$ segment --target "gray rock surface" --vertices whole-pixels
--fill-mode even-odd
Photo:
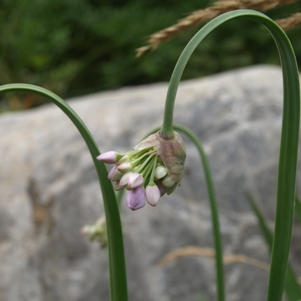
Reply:
[[[96,174],[88,151],[81,137],[67,117],[55,105],[50,104],[31,111],[0,116],[0,156],[1,160],[0,179],[0,301],[80,301],[109,300],[107,250],[100,250],[97,243],[90,243],[87,238],[80,235],[81,226],[93,223],[104,213]],[[276,180],[282,112],[282,85],[281,72],[278,67],[259,66],[181,83],[175,109],[175,123],[187,126],[199,136],[209,157],[218,198],[225,254],[242,254],[268,263],[267,249],[262,239],[255,219],[244,196],[245,188],[251,191],[268,217],[274,219]],[[187,163],[181,187],[168,197],[163,197],[156,208],[147,207],[133,213],[124,205],[121,212],[123,221],[130,301],[199,301],[202,295],[208,300],[215,300],[215,276],[213,262],[208,258],[192,256],[177,259],[163,266],[156,265],[162,257],[175,249],[190,246],[205,248],[213,246],[209,205],[203,173],[195,147],[185,138],[187,149]],[[151,129],[161,124],[167,85],[163,83],[100,93],[70,100],[70,104],[85,122],[97,141],[101,151],[116,150],[122,152],[131,148]],[[266,270],[240,263],[226,265],[227,300],[237,301],[264,300],[267,288],[268,274]],[[292,257],[297,271],[301,272],[300,262],[301,246],[296,243],[301,234],[298,227],[294,232],[294,246]]]

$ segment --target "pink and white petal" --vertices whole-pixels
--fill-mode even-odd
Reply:
[[[129,191],[126,198],[127,204],[130,209],[134,211],[139,209],[145,206],[146,201],[146,197],[144,188],[141,186],[138,187],[133,189]]]
[[[109,164],[115,164],[117,160],[117,152],[113,151],[109,151],[104,153],[103,153],[98,156],[97,157],[96,159],[102,162]]]
[[[159,188],[158,189],[157,185],[152,186],[148,185],[145,190],[147,202],[153,207],[157,205],[159,200],[161,196],[161,194]]]
[[[144,181],[144,179],[140,174],[136,173],[131,173],[131,175],[130,175],[128,180],[128,184],[127,188],[130,189],[132,189],[142,185]]]

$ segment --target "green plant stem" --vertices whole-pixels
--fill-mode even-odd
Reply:
[[[299,197],[297,196],[296,195],[295,206],[295,214],[297,218],[297,219],[301,225],[301,201]]]
[[[178,125],[173,125],[173,128],[182,132],[186,134],[190,138],[197,148],[202,161],[207,186],[212,217],[211,217],[214,240],[216,271],[217,298],[218,301],[225,301],[225,296],[224,273],[223,257],[222,238],[221,238],[219,218],[217,201],[216,200],[215,191],[208,160],[201,143],[197,136],[190,130],[185,127]]]
[[[77,128],[85,141],[90,153],[97,172],[103,197],[107,228],[108,240],[108,250],[110,273],[110,292],[112,301],[127,301],[127,287],[123,240],[122,230],[120,217],[115,195],[111,181],[107,179],[108,173],[106,167],[103,163],[96,160],[96,158],[100,153],[96,144],[91,134],[81,119],[67,103],[55,94],[43,88],[32,85],[24,84],[9,84],[0,86],[0,93],[9,92],[25,91],[41,95],[49,99],[63,111],[71,120]]]
[[[270,32],[277,46],[282,66],[283,81],[284,87],[283,116],[278,173],[277,196],[275,227],[271,263],[267,301],[281,301],[284,287],[285,276],[289,253],[292,229],[295,194],[297,160],[300,116],[300,100],[299,79],[298,70],[294,53],[290,42],[286,35],[278,25],[264,14],[250,10],[237,10],[222,15],[216,18],[207,24],[193,37],[184,50],[179,59],[172,75],[167,95],[164,116],[163,124],[161,128],[161,136],[167,138],[173,136],[172,131],[174,104],[178,86],[184,69],[191,55],[200,42],[213,30],[223,23],[232,19],[248,19],[256,21],[264,25]]]
[[[208,192],[209,200],[211,211],[211,217],[213,233],[214,240],[216,271],[217,301],[224,301],[225,299],[224,269],[223,260],[223,255],[222,240],[220,230],[219,216],[218,211],[218,207],[216,199],[214,186],[212,178],[209,164],[208,160],[201,143],[197,136],[193,132],[187,128],[183,126],[174,124],[173,129],[180,131],[189,137],[190,139],[195,145],[198,150],[203,166]],[[146,137],[153,133],[158,131],[160,128],[158,127],[149,133]]]
[[[252,196],[251,193],[247,192],[245,194],[252,208],[252,209],[256,216],[258,220],[261,231],[268,247],[270,252],[271,253],[273,242],[273,234],[271,230],[270,230],[268,226],[265,218],[259,207]],[[290,263],[288,263],[284,287],[287,297],[289,301],[297,301],[301,299],[301,288],[299,282],[298,284],[298,279]]]

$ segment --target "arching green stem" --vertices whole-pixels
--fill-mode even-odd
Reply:
[[[195,145],[198,151],[203,165],[207,188],[208,190],[209,201],[211,210],[211,215],[212,227],[214,239],[215,256],[216,278],[216,282],[217,300],[221,301],[226,299],[225,298],[224,269],[223,262],[223,255],[222,240],[220,230],[219,216],[218,211],[218,207],[216,199],[214,186],[212,178],[209,164],[208,160],[201,143],[196,135],[192,131],[187,128],[183,126],[174,124],[173,129],[181,132],[188,136]],[[156,128],[145,137],[157,131],[161,128]]]
[[[111,181],[107,179],[108,174],[105,165],[101,162],[97,161],[96,158],[100,153],[96,144],[91,134],[81,119],[67,103],[55,94],[43,88],[32,85],[24,84],[11,84],[0,86],[0,93],[9,92],[25,91],[41,95],[49,99],[63,111],[71,120],[77,128],[85,141],[90,153],[97,172],[103,197],[107,225],[109,261],[110,273],[110,281],[111,301],[127,301],[127,288],[125,264],[124,253],[123,238],[120,217],[115,195]]]
[[[284,95],[283,106],[283,115],[278,172],[277,199],[275,225],[268,294],[267,301],[281,301],[282,297],[290,246],[294,206],[298,147],[300,116],[300,100],[299,79],[298,70],[294,53],[290,42],[286,35],[278,25],[268,17],[261,13],[249,10],[238,10],[221,15],[216,18],[203,27],[191,40],[182,53],[176,65],[172,75],[167,95],[163,124],[161,128],[161,135],[167,138],[173,136],[173,118],[174,104],[178,86],[180,80],[184,69],[191,55],[200,42],[213,30],[223,23],[232,19],[248,19],[256,21],[264,25],[269,31],[273,37],[277,46],[282,66]]]

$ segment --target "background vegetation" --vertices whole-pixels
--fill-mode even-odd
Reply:
[[[193,11],[209,6],[211,2],[207,0],[198,1],[194,0],[181,1],[167,0],[163,1],[115,0],[110,2],[94,0],[0,0],[0,84],[19,82],[35,84],[47,88],[65,98],[130,85],[138,85],[168,80],[178,57],[185,46],[197,29],[191,30],[160,46],[158,50],[146,54],[135,60],[135,49],[144,45],[147,38],[150,34],[169,26]],[[232,21],[211,34],[193,56],[184,74],[184,79],[194,78],[244,66],[259,64],[279,64],[278,55],[271,37],[268,33],[253,22]],[[42,100],[30,95],[23,95],[22,102],[17,95],[12,95],[0,101],[0,111],[27,108],[41,104]],[[274,19],[284,18],[300,9],[301,3],[296,3],[275,9],[266,13]],[[300,63],[301,59],[300,27],[288,32]]]

